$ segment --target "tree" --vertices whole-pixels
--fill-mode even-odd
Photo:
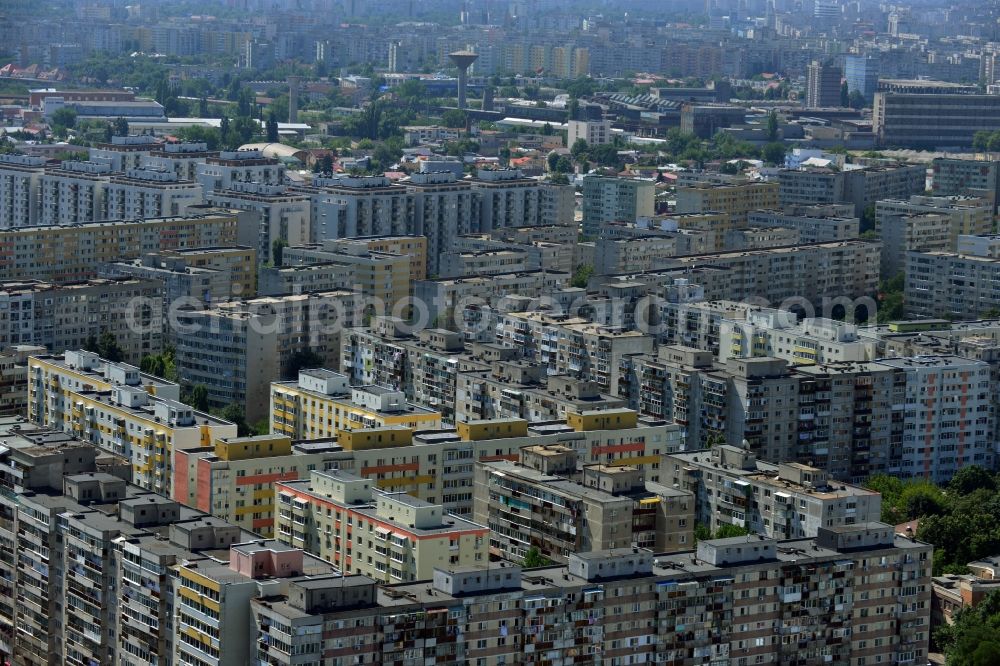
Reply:
[[[848,84],[845,80],[841,85],[840,94],[840,106],[845,108],[849,106],[850,102],[850,97]]]
[[[944,652],[948,666],[994,666],[1000,662],[1000,591],[994,591],[982,599],[976,606],[963,608],[955,614],[951,625],[945,624],[939,627],[933,635],[934,642],[940,650]]]
[[[198,113],[199,117],[203,118],[207,118],[209,114],[209,110],[207,98],[203,96],[199,100],[198,109]]]
[[[193,387],[187,397],[186,403],[194,409],[198,411],[205,412],[209,411],[209,398],[207,388],[200,384]]]
[[[550,172],[555,173],[568,173],[572,172],[573,168],[572,162],[567,156],[553,152],[547,157],[547,165]]]
[[[571,147],[571,153],[574,159],[578,160],[586,156],[589,150],[589,146],[586,140],[581,138],[578,138]]]
[[[765,145],[762,151],[762,157],[765,162],[772,165],[779,165],[784,164],[784,162],[786,151],[786,147],[783,143],[777,142],[773,142]]]
[[[538,547],[533,546],[528,549],[522,562],[522,567],[527,568],[535,568],[551,565],[553,561],[541,554],[541,552]]]
[[[854,109],[862,109],[866,106],[867,102],[863,94],[858,89],[850,92],[849,101],[849,106]]]
[[[750,533],[749,529],[735,524],[722,524],[716,532],[714,536],[715,539],[721,539],[749,535]]]
[[[457,109],[449,109],[442,114],[442,122],[446,128],[463,128],[467,127],[468,117],[465,111]]]
[[[901,272],[891,278],[884,280],[880,283],[879,292],[877,296],[878,304],[878,321],[883,323],[901,319],[905,316],[904,295],[905,275]]]
[[[237,427],[237,436],[244,437],[251,434],[251,430],[246,421],[243,407],[237,403],[231,403],[220,410],[214,410],[213,413],[217,416],[236,425]]]
[[[997,488],[997,482],[993,475],[984,468],[977,465],[971,465],[960,468],[949,482],[947,488],[949,493],[961,496],[968,495],[980,489],[986,489],[994,492]]]
[[[943,494],[939,488],[930,482],[916,482],[906,486],[899,497],[898,507],[902,514],[903,521],[918,519],[934,515],[940,515],[946,511],[946,506]]]
[[[860,224],[860,231],[873,230],[876,225],[876,209],[874,204],[869,204],[863,209]]]
[[[117,117],[115,120],[113,129],[115,136],[128,136],[130,131],[129,124],[126,118],[122,117]]]
[[[588,156],[599,165],[605,167],[610,167],[616,169],[621,169],[623,163],[615,146],[610,144],[600,144],[589,149]]]
[[[282,266],[283,249],[289,245],[286,240],[279,238],[272,241],[272,261],[275,266]]]
[[[392,137],[379,143],[376,147],[372,155],[373,160],[378,163],[378,167],[384,170],[391,168],[403,154],[403,145],[401,140],[397,137]]]
[[[97,354],[106,360],[114,362],[119,362],[123,360],[124,354],[115,337],[110,331],[104,329],[98,338],[92,335],[87,338],[84,345],[84,349]]]
[[[265,127],[266,127],[266,139],[268,143],[276,143],[279,141],[278,122],[275,112],[272,110],[269,114]]]
[[[772,110],[768,115],[767,124],[767,137],[769,142],[774,142],[778,141],[778,120],[776,111]]]
[[[568,120],[578,120],[579,112],[580,108],[579,101],[574,97],[569,100],[567,107],[568,115]]]
[[[580,264],[574,273],[571,282],[571,286],[581,288],[586,288],[590,279],[594,273],[594,266],[589,264]]]
[[[73,107],[61,107],[52,113],[50,120],[53,127],[59,127],[69,129],[74,128],[76,124],[77,112]]]
[[[310,349],[306,349],[295,352],[290,356],[286,375],[290,378],[297,378],[300,370],[307,369],[321,368],[324,364],[324,358],[316,352]]]

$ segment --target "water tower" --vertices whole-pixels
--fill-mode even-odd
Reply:
[[[466,109],[466,96],[468,69],[478,57],[478,54],[470,51],[458,51],[448,54],[448,56],[458,69],[458,109]]]

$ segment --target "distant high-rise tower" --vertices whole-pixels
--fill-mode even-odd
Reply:
[[[841,69],[827,62],[813,61],[808,68],[805,108],[816,108],[837,107],[841,106],[841,86],[842,74]]]
[[[449,54],[448,56],[458,69],[458,109],[466,109],[466,100],[468,69],[478,57],[478,54],[468,51],[458,51]]]
[[[879,61],[869,56],[859,55],[846,55],[845,60],[845,76],[848,86],[848,90],[852,93],[856,91],[863,95],[866,101],[871,101],[877,89],[879,74]]]

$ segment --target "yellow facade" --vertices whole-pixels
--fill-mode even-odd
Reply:
[[[613,409],[578,413],[567,412],[567,424],[578,432],[598,430],[616,430],[636,427],[638,423],[638,413],[632,410],[624,409]]]
[[[337,441],[345,450],[355,451],[412,445],[412,429],[400,427],[381,428],[354,430],[337,430]]]
[[[230,440],[217,440],[214,446],[216,455],[220,460],[231,461],[254,459],[264,457],[291,455],[291,437],[276,435],[266,436],[249,438],[244,437]]]
[[[421,408],[408,409],[398,412],[381,412],[353,403],[349,397],[324,395],[302,389],[293,384],[271,384],[271,431],[292,437],[312,439],[334,437],[341,431],[380,429],[396,427],[408,428],[412,430],[436,429],[441,427],[441,412]]]
[[[496,419],[465,422],[458,422],[455,429],[462,440],[467,441],[475,441],[527,436],[528,422],[522,419]]]

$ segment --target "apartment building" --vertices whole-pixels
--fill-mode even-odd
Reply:
[[[854,239],[860,236],[860,220],[853,216],[853,207],[835,205],[814,205],[792,206],[793,211],[755,211],[748,214],[748,224],[752,227],[781,227],[799,230],[799,243],[823,243]]]
[[[201,262],[177,252],[149,253],[138,259],[105,264],[98,273],[103,277],[110,278],[132,277],[147,280],[154,280],[162,285],[162,329],[167,340],[171,340],[176,333],[172,323],[172,315],[182,308],[205,307],[234,298],[252,297],[255,293],[253,271],[248,269],[256,266],[256,251],[248,247],[220,249],[217,254],[226,256],[225,260]],[[209,255],[212,249],[206,249]]]
[[[475,231],[488,233],[495,229],[506,228],[518,228],[539,223],[540,209],[540,186],[537,180],[525,177],[518,169],[479,169],[470,181],[478,212]]]
[[[219,151],[209,151],[206,143],[198,142],[166,142],[140,158],[140,167],[173,171],[181,181],[198,181],[198,168],[210,158],[219,158]]]
[[[503,346],[520,350],[526,360],[538,362],[550,374],[564,374],[596,384],[600,390],[612,395],[618,395],[619,384],[624,380],[621,363],[622,357],[632,354],[652,353],[655,343],[653,336],[632,330],[622,330],[601,326],[576,317],[554,316],[539,312],[501,313],[496,329],[496,341]]]
[[[744,182],[732,184],[719,184],[701,183],[677,188],[677,200],[674,212],[681,214],[695,214],[720,213],[728,216],[731,224],[737,227],[745,225],[749,213],[756,210],[777,208],[779,201],[779,184],[772,182]]]
[[[109,362],[89,352],[68,352],[62,357],[48,355],[28,358],[28,417],[31,421],[81,437],[103,450],[126,459],[132,464],[132,480],[141,487],[168,495],[172,482],[173,451],[207,445],[216,438],[236,436],[236,425],[194,410],[178,401],[179,385],[139,372],[134,366]]]
[[[336,176],[332,177],[314,177],[311,186],[292,186],[289,191],[306,194],[312,197],[313,242],[361,236],[401,236],[407,234],[408,222],[408,204],[406,187],[392,183],[385,176]]]
[[[678,257],[664,262],[663,269],[688,268],[726,268],[728,275],[723,277],[722,296],[712,296],[730,300],[777,304],[787,299],[802,299],[814,304],[821,304],[823,299],[856,298],[867,296],[875,292],[879,278],[880,244],[872,241],[853,240],[845,241],[743,251],[736,251]]]
[[[10,346],[0,353],[0,417],[22,416],[27,413],[28,358],[46,353],[46,349],[40,346],[19,344]]]
[[[451,567],[485,567],[488,560],[489,528],[448,512],[439,504],[433,504],[403,492],[388,492],[373,489],[371,480],[337,470],[311,472],[307,480],[275,482],[274,491],[278,508],[275,532],[278,540],[311,553],[329,562],[345,574],[360,574],[384,583],[412,582],[432,578],[436,569]]]
[[[351,384],[384,387],[402,393],[406,400],[439,413],[444,420],[453,420],[457,373],[465,371],[489,369],[489,365],[484,359],[468,358],[462,337],[456,332],[440,329],[422,329],[414,336],[400,319],[393,317],[374,317],[368,329],[355,328],[344,332],[341,350],[341,365]]]
[[[192,385],[206,386],[211,406],[221,408],[234,403],[242,406],[248,422],[256,422],[269,416],[270,384],[276,377],[289,376],[295,356],[308,352],[319,356],[328,367],[338,367],[341,331],[351,328],[359,316],[357,292],[335,291],[262,297],[241,301],[231,301],[200,310],[182,310],[177,313],[178,331],[175,361],[179,377]]]
[[[724,439],[728,397],[728,377],[712,373],[713,355],[709,352],[677,345],[665,345],[660,347],[655,355],[639,355],[630,359],[631,374],[629,392],[629,404],[643,415],[664,420],[684,429],[686,440],[692,448],[705,448]]]
[[[891,473],[901,468],[903,432],[906,418],[905,397],[907,378],[900,370],[874,362],[840,362],[795,366],[793,373],[798,379],[798,444],[795,451],[795,460],[811,464],[824,470],[831,478],[860,484],[874,474]]]
[[[474,519],[489,526],[490,553],[515,562],[522,560],[530,548],[535,547],[545,556],[558,562],[565,562],[569,554],[614,548],[627,548],[632,546],[632,500],[627,497],[617,497],[607,492],[574,483],[562,477],[509,461],[476,463]]]
[[[970,465],[992,465],[994,454],[992,445],[993,419],[991,412],[991,371],[988,363],[952,356],[943,355],[906,358],[881,359],[877,364],[902,371],[906,377],[904,424],[900,468],[896,474],[905,478],[924,478],[937,483],[945,483],[959,468]]]
[[[58,167],[47,167],[40,179],[40,216],[38,221],[40,225],[64,226],[88,223],[107,219],[105,213],[105,192],[113,170],[108,162],[63,161]]]
[[[323,470],[336,464],[337,454],[343,449],[331,442],[294,442],[284,434],[265,435],[217,439],[208,446],[174,451],[175,476],[172,499],[224,520],[245,530],[267,537],[273,537],[275,514],[274,494],[270,490],[273,483],[307,478],[312,469]]]
[[[877,224],[894,216],[911,215],[946,215],[950,221],[950,246],[946,251],[955,251],[959,235],[985,235],[993,232],[993,206],[990,201],[978,197],[958,196],[923,196],[915,195],[905,199],[887,198],[875,203]]]
[[[841,106],[841,88],[842,70],[829,62],[814,61],[807,66],[807,80],[805,102],[805,108],[816,109],[837,107]]]
[[[959,320],[984,316],[1000,306],[1000,293],[993,287],[1000,276],[1000,258],[950,252],[926,252],[914,251],[906,254],[905,271],[905,307],[908,317],[952,317]]]
[[[1000,169],[995,162],[980,160],[940,157],[933,160],[931,170],[931,190],[935,196],[961,196],[970,195],[984,198],[993,201],[995,207],[1000,201]]]
[[[504,272],[513,272],[517,270],[551,270],[572,272],[577,264],[575,258],[577,249],[575,239],[565,242],[550,242],[542,240],[527,240],[521,243],[506,239],[508,235],[500,233],[472,234],[452,239],[450,250],[442,255],[441,262],[463,260],[467,255],[471,262],[478,261],[476,254],[490,252],[518,253],[523,256],[523,261],[515,260],[519,264],[523,264],[520,269],[510,268]],[[475,267],[466,263],[450,270],[449,276],[455,274],[474,275]],[[531,236],[518,232],[519,237]],[[545,233],[538,236],[544,237]]]
[[[628,239],[610,238],[598,238],[595,245],[595,272],[602,275],[619,273],[625,270],[634,271],[652,270],[659,266],[664,259],[688,253],[679,247],[678,237],[674,235],[646,235]],[[694,252],[701,253],[705,249],[699,248]],[[706,251],[715,251],[714,245]]]
[[[15,155],[1,155],[0,160],[0,228],[6,229],[20,227],[39,225],[41,205],[40,199],[41,179],[45,172],[46,159],[42,157]]]
[[[213,192],[221,192],[232,189],[237,183],[258,183],[264,185],[283,185],[285,178],[285,169],[280,160],[265,157],[257,150],[240,150],[236,151],[222,151],[215,157],[207,157],[196,168],[196,179],[201,185],[206,196]]]
[[[600,392],[596,384],[563,375],[549,375],[539,363],[511,359],[490,361],[491,369],[465,371],[457,373],[454,415],[456,421],[508,418],[521,418],[530,421],[565,419],[568,413],[627,407],[625,400]]]
[[[476,221],[477,204],[470,181],[457,180],[453,174],[441,172],[412,174],[406,184],[408,213],[407,234],[427,237],[427,274],[436,277],[439,273],[439,257],[449,246],[452,238],[481,230]],[[510,228],[524,224],[509,224]],[[504,228],[501,223],[496,228]]]
[[[540,183],[539,192],[539,216],[538,225],[544,226],[575,227],[575,188],[569,184],[562,185],[549,182]]]
[[[427,239],[421,236],[393,236],[361,236],[342,239],[330,246],[336,248],[363,247],[370,252],[376,252],[408,256],[410,263],[410,281],[422,280],[427,278]]]
[[[794,228],[776,227],[750,227],[728,231],[724,238],[724,250],[748,250],[781,247],[800,244],[800,235],[798,230]],[[700,254],[713,249],[709,248],[708,250],[698,250],[689,254]]]
[[[332,282],[337,279],[338,269],[342,280],[348,281],[351,287],[368,300],[373,310],[380,314],[389,313],[402,306],[410,291],[411,258],[402,253],[371,250],[365,245],[350,243],[341,244],[336,241],[326,241],[321,244],[313,244],[283,248],[282,253],[282,268],[274,275],[280,285],[294,289],[296,284],[306,285],[310,278]],[[308,267],[324,263],[328,269],[312,269]],[[264,272],[262,282],[271,280],[271,273]],[[284,271],[286,267],[303,269]]]
[[[824,168],[807,167],[796,169],[786,169],[779,172],[780,201],[783,206],[849,203],[854,205],[854,216],[861,217],[867,207],[883,199],[901,199],[926,191],[927,170],[924,164],[894,164],[889,166],[877,166],[850,168],[839,170]]]
[[[820,528],[832,528],[877,522],[881,509],[881,498],[878,493],[859,487],[831,481],[827,471],[798,463],[773,464],[761,461],[749,450],[729,445],[721,445],[704,452],[668,454],[664,462],[671,485],[694,493],[696,507],[696,520],[714,531],[724,525],[736,525],[775,539],[814,537]]]
[[[234,296],[239,295],[244,297],[255,294],[257,275],[256,253],[253,247],[236,243],[222,246],[199,246],[174,248],[157,252],[164,260],[179,260],[191,268],[208,268],[223,271],[228,274],[233,285],[231,291]]]
[[[859,337],[856,325],[826,318],[805,318],[800,321],[792,311],[748,307],[738,318],[726,318],[720,322],[718,360],[724,361],[730,358],[748,358],[758,356],[767,356],[784,359],[794,364],[823,364],[842,361],[867,361],[876,356],[876,344],[873,339]]]
[[[273,267],[269,266],[261,267],[259,272],[258,293],[262,296],[266,296],[346,289],[351,289],[353,285],[354,270],[350,265],[336,262],[326,262],[301,265]]]
[[[272,432],[285,434],[296,439],[318,439],[335,437],[342,431],[357,429],[376,429],[403,427],[413,430],[436,429],[441,427],[441,412],[425,408],[406,401],[404,393],[375,385],[351,386],[346,375],[323,369],[307,369],[299,372],[297,381],[271,383],[270,427]]]
[[[526,253],[522,251],[505,249],[506,250],[488,250],[469,252],[446,252],[441,255],[439,261],[439,275],[444,278],[454,278],[458,277],[516,273],[525,271],[528,267]]]
[[[579,465],[576,451],[569,447],[555,445],[522,447],[518,463],[505,460],[475,463],[474,519],[490,526],[490,553],[517,563],[534,546],[546,557],[564,562],[569,554],[605,549],[610,543],[622,548],[633,546],[668,552],[687,549],[693,541],[694,497],[688,492],[645,481],[643,470],[628,465],[604,464]]]
[[[273,243],[280,240],[290,245],[301,245],[311,241],[310,199],[306,196],[288,192],[283,184],[270,184],[258,182],[234,182],[226,189],[216,189],[206,193],[205,198],[209,204],[229,209],[250,212],[257,222],[258,228],[256,247],[259,261],[263,263],[273,256]]]
[[[341,432],[336,441],[314,440],[299,442],[297,446],[337,447],[325,465],[371,479],[382,490],[407,492],[432,504],[442,503],[448,512],[471,517],[473,498],[473,465],[476,460],[517,460],[521,447],[556,444],[573,448],[582,464],[626,465],[643,469],[647,481],[658,481],[661,457],[665,452],[681,450],[684,436],[680,427],[660,420],[643,418],[628,410],[603,410],[568,415],[566,420],[531,422],[521,419],[496,419],[461,422],[452,428],[418,431],[398,426],[382,429],[357,429]]]
[[[255,238],[256,228],[248,229],[249,220],[237,214],[208,209],[185,217],[156,218],[130,222],[100,222],[61,227],[57,226],[37,226],[0,231],[0,279],[7,280],[35,279],[68,282],[96,277],[99,266],[109,262],[135,259],[148,252],[241,245],[249,233]]]
[[[146,135],[130,135],[126,136],[112,136],[110,143],[99,143],[90,148],[88,152],[90,160],[94,162],[107,162],[111,167],[112,171],[122,173],[138,168],[142,165],[143,159],[153,151],[162,149],[164,145],[159,139]]]
[[[655,185],[652,181],[593,175],[583,178],[583,224],[582,229],[585,236],[596,237],[602,224],[619,221],[634,222],[639,218],[652,217],[654,213]]]
[[[159,353],[163,348],[162,317],[163,288],[160,282],[146,279],[117,278],[88,280],[60,285],[32,280],[17,282],[0,282],[0,346],[17,345],[41,345],[53,352],[82,348],[106,333],[113,335],[122,353],[122,360],[136,364],[146,355]]]
[[[839,663],[912,662],[926,661],[929,639],[931,546],[894,534],[890,525],[871,523],[832,529],[822,528],[815,539],[781,540],[743,537],[699,542],[697,551],[654,556],[650,551],[632,548],[569,555],[567,564],[529,570],[510,565],[488,569],[437,569],[431,581],[382,587],[364,576],[302,585],[290,580],[287,595],[251,603],[259,627],[289,627],[293,651],[317,659],[322,653],[363,663],[389,663],[410,657],[442,663],[510,663],[542,656],[554,661],[587,658],[617,663],[661,661],[693,666],[729,655],[731,659],[764,664],[789,663],[796,660]],[[261,645],[260,658],[279,664],[292,664],[286,653]],[[306,628],[330,636],[331,652],[322,652]],[[401,635],[413,637],[413,647],[396,639]],[[885,577],[885,582],[871,583],[872,576]],[[473,628],[459,636],[459,627]]]
[[[578,140],[582,140],[591,146],[606,144],[611,142],[611,125],[610,121],[603,121],[574,120],[570,119],[568,125],[568,136],[567,145],[572,148]]]
[[[904,270],[906,254],[912,251],[947,252],[954,248],[952,220],[949,216],[940,214],[926,214],[902,215],[883,214],[878,218],[882,243],[881,274],[885,276],[895,276]]]
[[[204,200],[201,186],[192,180],[181,180],[173,170],[144,167],[127,170],[124,175],[112,175],[104,191],[104,219],[117,220],[136,220],[152,218],[185,215],[190,206],[203,204]]]
[[[515,296],[538,299],[549,295],[570,283],[572,275],[569,271],[545,270],[533,270],[510,273],[499,273],[487,276],[473,276],[424,280],[413,283],[413,297],[426,314],[427,321],[432,323],[453,325],[466,333],[466,339],[482,339],[477,334],[489,337],[490,327],[473,319],[478,315],[482,315],[484,309],[493,310]]]
[[[717,250],[724,248],[725,234],[732,229],[746,225],[742,224],[736,225],[727,213],[706,211],[697,213],[672,214],[663,218],[657,217],[661,224],[676,226],[677,230],[700,232],[708,236],[706,243],[711,244]]]

